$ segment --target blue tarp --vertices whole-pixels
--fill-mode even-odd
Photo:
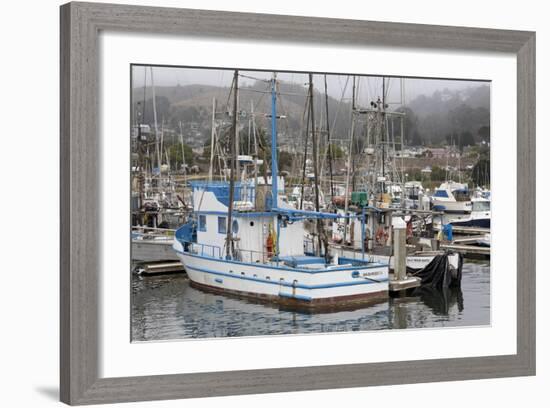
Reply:
[[[322,257],[310,256],[304,255],[306,256],[287,256],[279,257],[278,260],[285,263],[287,265],[293,267],[297,267],[301,265],[314,264],[325,264],[325,259]]]
[[[189,221],[176,230],[175,234],[176,238],[180,241],[195,242],[196,240],[196,230],[194,221]]]
[[[452,224],[444,224],[442,230],[444,237],[445,235],[446,240],[451,241],[453,240],[453,229]]]

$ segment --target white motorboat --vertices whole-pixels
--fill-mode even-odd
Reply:
[[[450,181],[441,184],[439,188],[436,189],[432,197],[432,208],[436,211],[442,211],[446,213],[468,213],[472,211],[472,204],[467,186],[463,184]]]
[[[486,228],[490,228],[491,224],[491,202],[489,199],[481,197],[475,197],[471,199],[472,205],[472,211],[468,214],[462,217],[446,221],[454,226],[471,227]]]

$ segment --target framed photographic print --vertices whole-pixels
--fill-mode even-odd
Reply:
[[[230,395],[527,375],[535,374],[535,33],[527,32],[87,3],[70,3],[61,7],[61,399],[69,405]]]

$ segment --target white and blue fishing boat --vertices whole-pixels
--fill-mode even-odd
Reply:
[[[191,183],[192,190],[193,210],[190,220],[176,231],[173,247],[187,272],[191,285],[204,290],[308,308],[325,307],[348,307],[352,304],[375,303],[388,297],[388,263],[371,262],[365,257],[354,259],[330,255],[320,242],[312,252],[306,251],[305,238],[305,223],[313,219],[318,225],[324,220],[341,217],[337,214],[300,210],[291,207],[278,193],[277,143],[276,80],[275,75],[271,81],[272,110],[271,115],[271,162],[272,170],[271,185],[261,185],[255,180],[234,181],[233,175],[228,181],[197,181]],[[233,118],[233,129],[236,129],[236,114]],[[237,157],[233,142],[232,157]]]

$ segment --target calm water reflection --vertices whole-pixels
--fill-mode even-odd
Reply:
[[[187,279],[181,275],[169,275],[148,277],[133,275],[132,280],[132,337],[134,341],[142,341],[193,338],[245,336],[392,329],[486,325],[490,323],[490,276],[488,263],[464,263],[462,287],[441,292],[427,289],[417,289],[411,296],[394,299],[376,305],[355,310],[318,314],[310,314],[281,310],[275,306],[256,304],[244,300],[206,293],[190,287]]]

